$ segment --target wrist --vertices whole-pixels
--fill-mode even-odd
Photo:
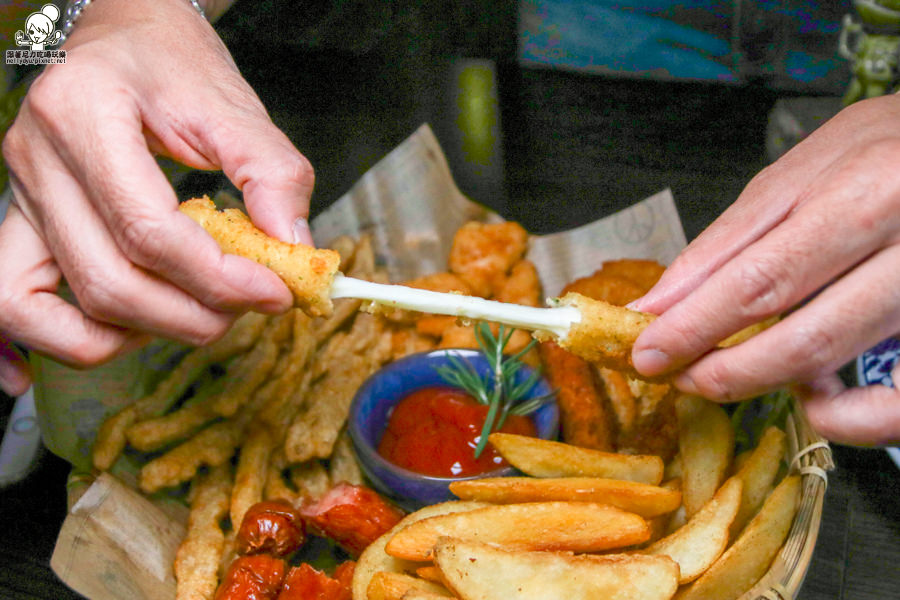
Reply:
[[[103,3],[93,0],[67,0],[62,22],[62,42],[66,40],[78,24],[82,22],[82,18],[85,12],[94,12],[99,8],[92,5]],[[203,4],[200,0],[176,0],[188,6],[192,6],[199,15],[206,18],[205,8]],[[209,3],[215,3],[215,0],[209,0]]]

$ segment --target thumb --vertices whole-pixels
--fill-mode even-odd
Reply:
[[[314,185],[314,170],[308,159],[299,152],[285,135],[265,116],[262,123],[247,124],[239,130],[232,127],[218,127],[212,134],[213,149],[225,174],[243,193],[245,205],[254,224],[269,235],[290,243],[301,243],[313,245],[307,222],[310,200]]]

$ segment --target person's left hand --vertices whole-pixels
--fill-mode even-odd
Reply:
[[[659,316],[635,342],[632,357],[637,371],[649,376],[682,369],[675,381],[680,390],[724,402],[740,400],[783,385],[792,385],[818,432],[833,441],[857,444],[886,444],[900,440],[900,392],[884,386],[845,389],[835,372],[871,346],[900,331],[900,149],[900,96],[893,95],[860,102],[847,108],[751,181],[737,201],[677,258],[653,290],[630,306]],[[780,322],[745,342],[728,349],[714,349],[717,343],[748,325],[787,312]]]

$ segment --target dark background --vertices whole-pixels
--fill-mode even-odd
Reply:
[[[457,182],[465,193],[537,233],[563,230],[601,217],[668,187],[672,190],[689,240],[738,196],[751,177],[766,164],[766,127],[775,101],[804,92],[776,90],[763,79],[749,79],[734,85],[612,78],[558,71],[525,69],[516,64],[516,7],[514,2],[401,3],[359,3],[354,10],[341,3],[303,3],[303,10],[262,0],[239,3],[217,26],[242,71],[260,95],[275,120],[315,165],[318,178],[311,211],[315,215],[349,188],[361,174],[423,123],[430,123],[446,152]],[[900,472],[881,450],[834,448],[838,468],[830,477],[821,534],[801,599],[883,599],[900,597]],[[77,597],[57,580],[47,565],[65,510],[67,465],[46,451],[25,482],[0,490],[0,598],[64,599]],[[500,116],[502,161],[487,170],[466,163],[454,142],[451,100],[454,94],[453,67],[466,58],[488,58],[494,63]],[[208,193],[229,185],[220,175],[197,173],[178,180],[181,196]]]

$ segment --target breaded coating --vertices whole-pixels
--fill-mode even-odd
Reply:
[[[564,442],[577,446],[606,451],[615,451],[615,435],[613,419],[608,403],[590,365],[579,357],[548,341],[540,344],[540,353],[546,376],[551,385],[557,392],[557,403],[560,410],[561,438]]]
[[[334,275],[339,269],[341,258],[337,250],[319,249],[300,244],[290,244],[271,237],[255,227],[247,216],[242,211],[235,209],[219,211],[208,197],[186,201],[180,205],[180,210],[198,223],[217,241],[223,252],[239,255],[255,261],[271,269],[283,280],[293,294],[295,304],[311,316],[329,316],[333,310],[330,291]]]
[[[494,299],[498,301],[536,307],[542,305],[542,286],[535,265],[530,261],[524,259],[517,262],[512,268],[509,275],[495,291]]]
[[[573,323],[564,339],[555,340],[560,346],[590,362],[638,376],[631,361],[631,351],[634,343],[639,335],[656,317],[652,315],[613,305],[603,301],[593,300],[575,292],[571,292],[554,301],[559,306],[574,306],[581,312],[581,321]],[[537,339],[551,339],[547,332],[534,332]]]
[[[476,222],[469,222],[462,226],[455,234],[448,261],[450,270],[461,277],[470,287],[473,295],[487,298],[493,295],[497,284],[502,282],[508,272],[524,254],[527,248],[528,234],[522,226],[514,222],[491,224]]]

